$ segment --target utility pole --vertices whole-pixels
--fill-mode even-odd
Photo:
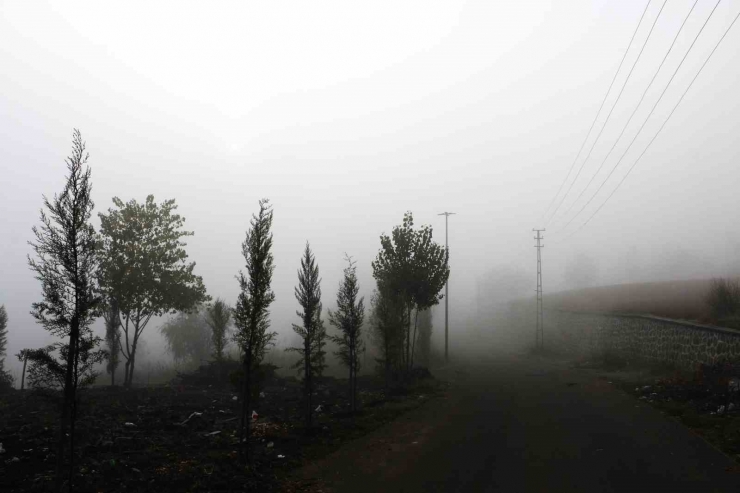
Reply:
[[[536,350],[541,351],[543,348],[543,304],[541,258],[541,250],[545,246],[541,244],[541,240],[544,239],[540,234],[546,230],[544,229],[533,229],[536,233],[536,237],[533,238],[537,241],[535,247],[537,250],[537,286],[536,290],[537,296],[537,309],[536,342]]]
[[[449,277],[445,286],[445,363],[449,363],[448,348],[448,329],[449,307]],[[456,213],[448,212],[444,212],[438,215],[445,215],[445,247],[448,254],[448,260],[449,258],[448,235],[448,219],[450,215],[454,215]]]

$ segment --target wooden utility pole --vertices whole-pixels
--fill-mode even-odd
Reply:
[[[445,285],[445,363],[449,363],[448,348],[448,328],[449,306],[449,278]],[[454,215],[456,213],[448,212],[444,212],[438,215],[445,215],[445,247],[448,254],[448,261],[449,259],[448,234],[448,219],[450,215]]]

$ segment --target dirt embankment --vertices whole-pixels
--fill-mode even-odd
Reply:
[[[554,293],[545,296],[545,307],[553,309],[592,312],[645,314],[674,319],[695,321],[703,323],[712,323],[706,299],[711,280],[689,280],[687,281],[655,282],[606,286]]]

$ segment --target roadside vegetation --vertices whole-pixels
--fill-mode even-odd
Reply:
[[[299,377],[280,377],[276,372],[276,333],[271,328],[270,308],[276,297],[271,285],[274,268],[273,210],[268,198],[259,201],[242,245],[243,269],[234,268],[238,283],[233,307],[223,299],[213,301],[185,248],[191,236],[173,198],[157,203],[151,194],[142,202],[113,198],[113,207],[98,215],[101,227],[97,233],[92,226],[92,175],[82,135],[75,129],[64,189],[50,200],[45,197],[28,264],[41,284],[41,299],[31,307],[35,318],[57,341],[40,348],[24,348],[16,356],[23,364],[19,392],[4,367],[9,324],[4,306],[0,306],[0,487],[4,491],[235,491],[273,491],[285,478],[288,470],[429,400],[442,388],[423,367],[431,362],[431,307],[442,299],[441,290],[449,277],[448,251],[434,241],[431,226],[414,227],[412,212],[405,213],[402,224],[380,238],[380,249],[372,265],[376,288],[367,313],[357,273],[357,263],[349,254],[334,302],[324,321],[318,262],[306,241],[295,291],[300,323],[293,326],[302,344],[289,350],[290,364]],[[136,363],[146,345],[145,328],[165,317],[158,329],[176,366],[167,369],[159,360],[152,383],[151,362],[143,371]],[[375,374],[360,376],[368,344],[376,347]],[[330,351],[347,378],[338,379],[325,376]],[[96,319],[104,321],[104,337],[98,337],[91,328]]]

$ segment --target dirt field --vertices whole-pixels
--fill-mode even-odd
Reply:
[[[290,470],[333,451],[344,441],[366,433],[427,401],[439,387],[435,380],[424,380],[404,395],[386,396],[379,381],[366,377],[359,383],[362,411],[354,418],[347,414],[346,380],[324,379],[313,401],[322,408],[315,414],[316,426],[310,435],[305,432],[301,412],[301,384],[297,380],[276,377],[267,384],[256,410],[259,416],[253,426],[252,467],[241,466],[237,456],[235,432],[237,428],[239,403],[231,389],[176,385],[125,390],[120,388],[95,388],[84,391],[76,435],[76,467],[75,492],[156,491],[276,491],[286,487],[284,480]],[[16,392],[0,398],[0,441],[5,451],[0,456],[0,491],[48,491],[53,483],[55,433],[57,416],[52,398],[32,391]]]

